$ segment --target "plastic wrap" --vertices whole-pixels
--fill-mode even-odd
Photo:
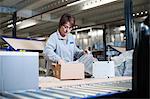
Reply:
[[[114,60],[115,66],[115,75],[118,76],[132,76],[132,60],[133,50],[128,50],[130,51],[126,51],[122,53],[118,56],[115,56],[111,58],[112,60],[113,62]]]

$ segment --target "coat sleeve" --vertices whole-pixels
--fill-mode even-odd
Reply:
[[[82,56],[84,53],[84,51],[83,50],[78,48],[76,44],[75,39],[74,40],[75,44],[74,42],[75,46],[74,44],[74,56],[75,60]]]
[[[56,39],[55,35],[51,35],[48,39],[46,43],[46,45],[44,49],[44,53],[47,59],[48,59],[54,62],[58,62],[59,59],[60,61],[61,57],[60,56],[55,53],[55,52],[57,45]]]

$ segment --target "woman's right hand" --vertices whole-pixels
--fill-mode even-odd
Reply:
[[[84,54],[90,54],[90,51],[87,49],[85,49],[84,52]]]

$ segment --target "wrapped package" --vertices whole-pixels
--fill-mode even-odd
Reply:
[[[115,66],[115,75],[118,76],[132,76],[132,60],[133,50],[129,50],[129,51],[122,52],[119,56],[115,56],[111,58],[112,60],[113,62],[114,60]]]

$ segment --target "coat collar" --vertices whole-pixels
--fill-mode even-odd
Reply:
[[[64,40],[68,39],[67,38],[67,37],[68,36],[64,37],[61,36],[59,31],[57,29],[57,34],[59,39]]]

